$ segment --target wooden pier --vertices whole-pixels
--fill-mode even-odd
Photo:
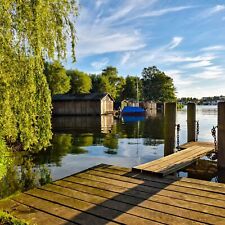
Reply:
[[[225,184],[215,183],[187,178],[177,178],[170,176],[162,178],[134,172],[130,169],[106,165],[100,165],[90,169],[55,182],[17,195],[9,199],[0,202],[0,209],[5,210],[15,215],[16,217],[25,219],[32,224],[43,225],[67,225],[78,224],[82,225],[129,224],[133,225],[160,224],[177,224],[181,225],[200,224],[225,224]]]
[[[133,168],[133,171],[139,171],[143,173],[149,173],[161,176],[165,176],[172,173],[177,171],[189,165],[201,157],[202,157],[215,151],[214,149],[214,145],[212,143],[196,142],[191,142],[181,146],[184,149],[175,153],[159,159],[154,161],[143,164],[140,165]]]
[[[199,225],[208,224],[225,225],[225,184],[211,182],[188,178],[178,178],[174,176],[168,175],[185,167],[201,157],[206,155],[215,151],[215,146],[211,143],[196,142],[195,113],[190,113],[188,120],[188,143],[182,146],[182,150],[175,153],[173,151],[174,147],[176,120],[174,115],[172,122],[167,115],[166,119],[165,128],[168,140],[165,144],[164,153],[173,153],[158,160],[141,165],[131,169],[102,164],[54,182],[11,197],[0,201],[0,210],[6,211],[18,218],[24,219],[31,224],[43,225],[70,225],[74,224],[83,225],[111,225],[118,224],[141,225],[160,225],[164,224],[171,225]],[[225,102],[219,104],[218,125],[218,141],[216,150],[218,157],[217,168],[225,168]],[[176,111],[176,104],[172,104],[168,103],[166,109],[167,114],[171,110],[173,115]],[[195,106],[193,105],[188,107],[195,112]]]

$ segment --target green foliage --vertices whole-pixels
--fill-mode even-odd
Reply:
[[[5,212],[1,211],[0,212],[0,224],[3,225],[28,225],[28,223],[22,220],[20,220],[9,214]]]
[[[67,93],[70,89],[70,78],[71,77],[67,76],[66,71],[59,61],[55,61],[51,64],[46,62],[45,65],[44,73],[47,79],[48,84],[52,95],[58,94],[62,94]]]
[[[141,80],[137,77],[131,76],[127,76],[126,78],[124,87],[123,92],[123,99],[137,99],[137,96],[139,100],[140,99],[142,98],[142,89],[141,91],[142,85]],[[138,90],[137,89],[137,81],[138,83]],[[137,90],[138,92],[137,94]],[[138,94],[138,96],[136,95]]]
[[[106,149],[105,153],[110,154],[117,154],[118,145],[118,141],[119,137],[117,133],[118,133],[117,127],[114,126],[111,131],[111,133],[106,134],[106,136],[104,138],[103,142],[103,146],[107,148],[107,151]]]
[[[113,79],[118,77],[118,72],[116,67],[109,66],[107,67],[106,68],[102,70],[102,76],[108,77],[110,82],[111,82],[115,81]]]
[[[40,164],[55,163],[56,166],[61,166],[61,161],[62,157],[63,157],[69,153],[74,154],[82,154],[87,152],[88,151],[83,148],[80,146],[85,146],[89,143],[93,143],[93,138],[91,135],[90,138],[87,137],[86,141],[82,139],[82,134],[81,137],[75,137],[71,134],[54,134],[53,137],[52,142],[52,146],[48,147],[46,150],[33,155],[34,161],[36,164]]]
[[[92,82],[92,87],[91,92],[94,93],[98,92],[99,93],[109,93],[113,98],[118,100],[120,99],[122,95],[121,95],[123,88],[125,84],[125,81],[123,77],[118,76],[118,72],[116,68],[110,66],[105,69],[103,69],[102,74],[98,75],[93,74],[91,75],[90,75]]]
[[[105,92],[110,94],[114,99],[117,98],[119,86],[120,86],[120,78],[118,76],[118,72],[116,67],[109,66],[104,69],[103,68],[102,75],[102,85],[104,86],[104,90],[101,91],[104,92]]]
[[[114,134],[107,134],[105,138],[104,137],[103,146],[105,147],[112,150],[114,149],[118,149],[118,137]]]
[[[11,154],[10,150],[7,146],[4,140],[0,137],[0,180],[6,175],[8,167],[12,162],[11,158]]]
[[[67,41],[71,38],[73,57],[74,55],[74,45],[75,41],[74,30],[74,20],[77,13],[77,5],[75,0],[58,0],[54,1],[48,0],[40,0],[36,1],[30,0],[25,1],[1,1],[0,8],[0,104],[0,128],[2,137],[6,140],[8,145],[17,145],[22,143],[21,149],[30,150],[38,150],[49,145],[49,141],[52,137],[51,128],[51,97],[46,78],[43,73],[44,65],[44,60],[54,59],[57,52],[58,57],[65,58]]]
[[[52,182],[51,174],[49,169],[44,165],[42,167],[41,165],[40,172],[40,177],[39,181],[40,185],[44,185],[49,183]]]
[[[112,95],[112,96],[116,96],[114,94],[116,90],[115,91],[115,87],[112,87],[109,81],[108,77],[104,76],[100,76],[99,83],[99,88],[98,92],[101,93],[108,93]]]
[[[177,109],[180,110],[184,108],[184,104],[181,103],[177,103]]]
[[[17,193],[24,191],[26,191],[37,186],[38,186],[51,182],[51,174],[49,169],[44,166],[36,167],[32,156],[26,152],[18,152],[10,156],[10,164],[7,164],[7,170],[0,179],[0,199],[11,195]]]
[[[83,146],[81,147],[87,146],[91,146],[93,143],[93,135],[88,133],[84,134],[82,134],[75,138],[74,139],[75,145],[78,146]]]
[[[68,72],[67,70],[67,75],[71,77],[71,93],[76,94],[82,94],[89,93],[92,87],[92,82],[90,76],[87,74],[78,70],[69,70]]]
[[[146,100],[150,100],[158,102],[171,102],[176,100],[175,92],[175,88],[173,83],[173,79],[168,76],[163,72],[158,69],[158,68],[154,66],[152,67],[144,68],[144,69],[142,73],[143,80],[142,78],[143,90],[143,95],[145,99]]]
[[[92,87],[90,92],[93,93],[100,93],[103,92],[99,90],[101,90],[101,82],[102,76],[94,74],[91,74],[90,76],[92,83]]]

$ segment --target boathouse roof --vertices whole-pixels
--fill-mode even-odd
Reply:
[[[113,102],[114,100],[110,94],[106,93],[90,93],[88,94],[78,94],[80,95],[74,94],[58,94],[53,96],[53,101],[70,101],[74,100],[81,101],[81,100],[86,101],[96,101],[101,100],[105,97],[108,96]]]

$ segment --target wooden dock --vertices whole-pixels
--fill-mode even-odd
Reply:
[[[133,172],[129,169],[107,165],[100,165],[90,169],[55,182],[17,195],[9,199],[0,202],[0,209],[5,210],[15,215],[16,217],[26,219],[32,224],[43,225],[70,225],[74,224],[87,225],[123,224],[140,225],[158,225],[162,224],[181,225],[225,224],[225,184],[214,183],[187,178],[176,178],[171,176],[162,178],[148,175],[137,172]]]
[[[133,171],[139,171],[143,173],[149,173],[161,176],[165,176],[172,173],[177,171],[189,165],[198,159],[210,153],[214,152],[214,146],[212,143],[196,142],[191,142],[182,146],[182,150],[175,153],[159,159],[143,164],[140,165],[133,168]]]

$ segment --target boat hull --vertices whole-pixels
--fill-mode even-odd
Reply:
[[[122,112],[121,115],[124,116],[144,116],[145,114],[145,112]]]
[[[145,115],[145,111],[144,109],[140,107],[135,107],[128,106],[124,107],[124,108],[121,113],[122,115],[123,117],[123,115],[128,116],[141,116]]]

